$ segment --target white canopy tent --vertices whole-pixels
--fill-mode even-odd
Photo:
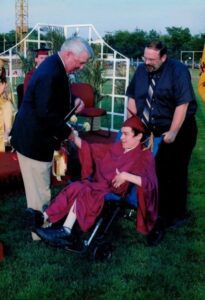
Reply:
[[[9,63],[8,75],[11,83],[15,87],[18,77],[23,77],[24,75],[20,69],[16,70],[17,60],[19,60],[19,56],[17,54],[20,48],[24,57],[26,58],[30,43],[35,43],[37,48],[41,47],[44,43],[52,48],[52,43],[44,39],[43,39],[46,32],[58,30],[66,39],[74,35],[86,38],[91,45],[97,45],[96,50],[97,49],[96,59],[101,61],[103,69],[103,76],[106,80],[106,84],[101,87],[101,94],[103,98],[99,105],[106,109],[108,113],[111,131],[119,130],[119,126],[126,117],[127,99],[125,93],[129,80],[129,76],[130,60],[126,57],[108,45],[101,37],[92,24],[59,25],[49,24],[36,24],[34,28],[26,35],[26,37],[17,44],[4,52],[0,53],[0,58],[7,58]],[[32,33],[35,33],[36,39],[30,38],[35,35]]]

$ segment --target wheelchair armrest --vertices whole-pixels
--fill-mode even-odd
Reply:
[[[121,197],[120,195],[113,193],[109,193],[105,195],[104,200],[107,201],[117,201],[121,202],[126,203],[132,207],[135,208],[137,208],[137,202],[138,202],[136,190],[136,185],[132,184],[130,184],[128,191],[125,196]]]
[[[122,199],[121,196],[114,193],[107,193],[104,198],[105,201],[120,201]]]

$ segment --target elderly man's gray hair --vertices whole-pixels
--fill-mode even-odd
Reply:
[[[66,40],[65,41],[62,45],[61,47],[61,51],[70,51],[75,54],[78,55],[85,51],[88,53],[90,58],[92,58],[94,57],[94,53],[92,48],[86,40],[80,37],[73,37]]]

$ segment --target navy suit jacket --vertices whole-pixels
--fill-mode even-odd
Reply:
[[[60,146],[60,142],[67,138],[71,131],[70,127],[66,123],[64,119],[73,106],[72,99],[69,88],[68,79],[64,66],[58,54],[54,54],[46,59],[35,71],[29,83],[21,106],[16,116],[11,133],[11,143],[16,150],[23,155],[32,159],[43,161],[51,161],[52,159],[54,150]]]

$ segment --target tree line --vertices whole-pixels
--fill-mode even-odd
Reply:
[[[197,35],[192,35],[189,28],[175,27],[166,27],[166,33],[162,34],[154,30],[147,32],[141,29],[137,29],[133,32],[118,30],[120,31],[110,32],[106,33],[103,38],[111,47],[123,54],[129,58],[135,60],[139,59],[140,60],[143,54],[146,43],[151,40],[159,39],[167,45],[168,49],[169,56],[173,58],[180,59],[180,55],[181,51],[202,51],[205,43],[205,33],[195,34]],[[8,49],[16,44],[15,30],[13,30],[8,33],[0,33],[0,53]],[[60,32],[53,32],[47,32],[44,36],[44,40],[51,40],[53,44],[53,50],[59,50],[60,45],[62,42],[62,37]],[[195,59],[198,62],[202,54],[196,52]],[[185,60],[189,58],[189,53],[185,53],[183,57]],[[35,32],[32,34],[37,35]]]
[[[137,59],[141,59],[143,54],[145,45],[148,41],[153,40],[159,39],[167,45],[169,56],[173,58],[180,59],[180,51],[202,51],[204,46],[205,40],[205,33],[198,34],[192,35],[189,28],[175,27],[166,27],[166,34],[161,34],[153,29],[148,32],[137,28],[134,32],[124,31],[117,31],[113,33],[107,33],[104,38],[107,43],[115,49],[130,58]],[[200,52],[194,57],[199,60],[201,56]],[[188,59],[189,54],[188,53],[184,55],[184,59]]]

